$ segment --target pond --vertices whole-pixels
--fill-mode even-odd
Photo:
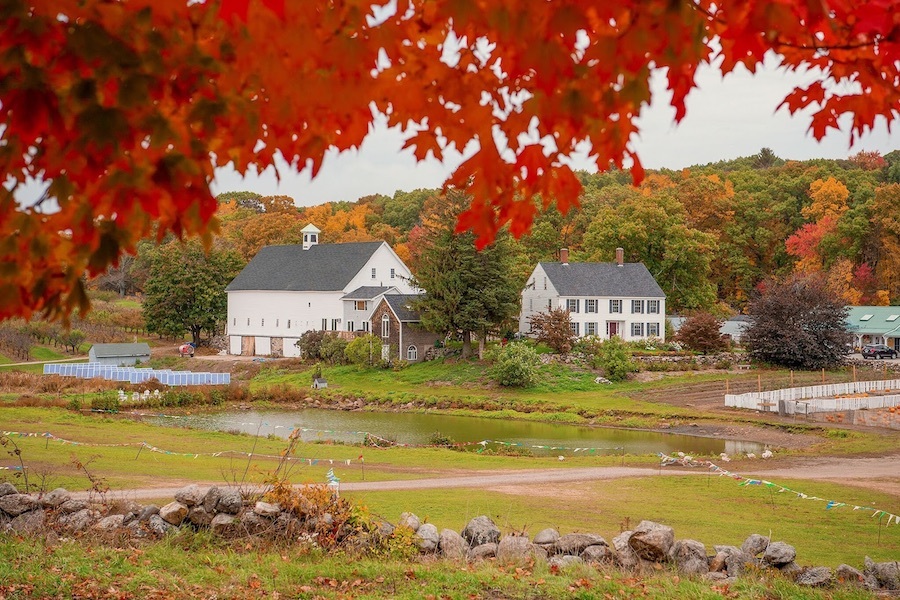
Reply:
[[[533,452],[608,454],[645,454],[682,452],[696,454],[759,452],[764,448],[759,443],[644,431],[568,425],[516,420],[447,415],[431,413],[354,412],[319,409],[296,410],[236,411],[174,417],[156,416],[144,419],[155,424],[225,431],[234,431],[265,436],[273,434],[287,439],[291,431],[299,428],[304,441],[329,440],[352,443],[362,443],[366,435],[408,445],[429,445],[436,432],[456,443],[476,450],[483,446],[513,445],[527,448]]]

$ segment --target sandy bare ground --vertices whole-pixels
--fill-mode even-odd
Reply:
[[[534,469],[498,472],[483,472],[467,475],[454,471],[441,476],[418,479],[345,483],[341,484],[341,491],[385,491],[470,488],[485,489],[510,493],[522,493],[525,486],[528,492],[543,495],[549,492],[558,493],[576,482],[589,482],[636,477],[676,476],[708,474],[709,470],[702,468],[693,469],[648,467],[590,467],[585,468]],[[857,458],[833,457],[793,459],[780,466],[762,461],[742,461],[738,463],[721,463],[722,467],[744,476],[763,478],[776,481],[780,479],[832,481],[900,495],[900,453],[886,456]],[[107,498],[120,498],[138,501],[173,497],[180,487],[156,487],[109,492]],[[86,498],[88,493],[74,493],[75,497]],[[222,482],[210,482],[205,485],[223,486]]]

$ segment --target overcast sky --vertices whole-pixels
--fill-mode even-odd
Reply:
[[[687,115],[679,125],[674,125],[674,109],[668,106],[670,95],[666,92],[664,77],[654,78],[654,105],[643,111],[639,123],[642,134],[633,142],[645,167],[674,169],[755,154],[763,147],[770,147],[780,158],[801,160],[813,158],[845,158],[861,150],[887,152],[900,148],[900,137],[888,132],[883,120],[879,120],[874,131],[849,148],[849,131],[833,132],[817,143],[808,132],[809,113],[791,117],[785,109],[775,110],[787,93],[798,83],[805,86],[812,76],[787,75],[770,61],[764,69],[753,75],[743,69],[724,78],[710,68],[698,73],[699,87],[688,96]],[[399,132],[378,126],[358,150],[329,154],[315,180],[311,182],[308,171],[297,173],[285,167],[280,184],[271,170],[259,175],[241,176],[231,169],[220,169],[213,192],[246,190],[265,195],[284,194],[292,197],[301,206],[340,200],[354,201],[369,194],[393,195],[396,190],[410,191],[419,188],[438,188],[460,160],[458,156],[444,165],[432,160],[417,164],[411,151],[401,151],[403,140]],[[596,170],[586,161],[575,163],[578,168]]]

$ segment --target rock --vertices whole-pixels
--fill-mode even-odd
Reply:
[[[784,575],[788,577],[798,576],[803,570],[803,568],[795,562],[791,562],[777,568]]]
[[[194,525],[198,527],[208,527],[213,519],[213,513],[207,511],[201,503],[189,509],[187,520]]]
[[[7,524],[6,529],[20,534],[33,535],[41,532],[44,528],[46,520],[46,512],[42,509],[38,509],[29,512],[25,512],[14,518]]]
[[[580,556],[585,563],[596,564],[615,563],[615,553],[606,545],[598,545],[589,546],[583,550]]]
[[[835,571],[835,579],[840,583],[845,583],[853,585],[865,585],[865,578],[862,572],[851,566],[844,564],[840,564]]]
[[[59,514],[69,514],[79,512],[89,508],[88,504],[83,501],[70,499],[58,506],[56,512]]]
[[[148,531],[152,534],[158,536],[162,536],[169,532],[174,527],[168,523],[158,514],[154,514],[149,517],[146,524]]]
[[[821,587],[829,585],[832,581],[832,572],[830,568],[826,567],[813,567],[804,570],[796,576],[795,581],[798,585],[812,587]]]
[[[419,519],[414,513],[405,512],[401,514],[398,526],[407,527],[414,532],[418,530],[421,524]]]
[[[125,519],[125,515],[109,515],[109,516],[102,518],[93,525],[93,529],[105,531],[117,530],[124,526]]]
[[[467,560],[473,562],[496,557],[499,545],[496,543],[487,543],[469,549],[467,556]]]
[[[667,558],[674,542],[674,530],[670,527],[650,521],[641,521],[630,537],[628,543],[638,557],[655,562],[662,562]]]
[[[794,561],[796,557],[796,551],[794,547],[784,542],[774,542],[769,545],[763,556],[763,561],[767,564],[776,567],[780,567]]]
[[[378,534],[382,537],[387,538],[394,534],[396,527],[386,520],[380,520],[377,527]]]
[[[598,545],[603,546],[609,546],[603,537],[594,534],[574,533],[561,536],[558,541],[554,544],[550,550],[551,553],[579,556],[588,546]]]
[[[281,507],[277,504],[270,503],[261,501],[257,501],[254,507],[253,512],[261,517],[272,518],[276,517],[281,511]]]
[[[299,534],[303,529],[302,523],[297,517],[290,513],[282,512],[275,519],[273,523],[273,532],[277,537],[286,538],[292,538]]]
[[[533,539],[533,543],[539,545],[548,545],[556,543],[560,536],[559,532],[555,529],[551,528],[546,528],[537,534]]]
[[[437,550],[440,539],[437,528],[434,524],[427,523],[420,525],[415,534],[417,537],[418,545],[423,552],[434,552]]]
[[[271,530],[271,521],[259,516],[254,511],[248,510],[238,516],[239,527],[246,533],[250,535],[258,535],[264,532]]]
[[[191,484],[175,492],[175,500],[183,504],[189,508],[200,504],[207,492],[197,484]]]
[[[756,565],[756,559],[735,546],[719,545],[713,546],[717,552],[725,555],[724,561],[726,570],[729,576],[733,577],[742,575],[748,565]]]
[[[512,535],[505,535],[500,541],[497,547],[496,556],[498,563],[503,564],[520,564],[526,562],[533,554],[532,550],[534,546],[526,536]]]
[[[8,482],[0,483],[0,497],[18,493],[17,488],[12,483]]]
[[[580,557],[571,555],[557,555],[550,558],[549,557],[548,564],[551,568],[555,567],[558,569],[565,569],[573,565],[579,564],[583,564],[583,560]]]
[[[62,488],[56,488],[41,497],[40,501],[42,506],[46,508],[54,508],[58,507],[71,499],[71,497],[68,491]]]
[[[705,580],[714,582],[718,584],[732,585],[737,582],[737,577],[729,576],[723,572],[709,572],[701,576]]]
[[[709,572],[720,572],[724,570],[726,566],[726,559],[728,555],[724,551],[719,551],[709,562]]]
[[[211,514],[215,513],[219,501],[221,497],[221,489],[216,486],[212,486],[207,491],[200,504],[207,512]]]
[[[217,512],[236,515],[240,512],[243,506],[243,500],[239,490],[229,488],[225,489],[220,488],[218,501],[215,510]]]
[[[177,501],[174,501],[160,508],[159,516],[167,523],[177,526],[181,524],[188,515],[189,509],[187,506]]]
[[[449,529],[445,529],[441,531],[439,538],[438,549],[443,557],[452,560],[465,560],[469,546],[459,533],[454,530]]]
[[[159,514],[160,510],[158,506],[152,504],[143,507],[138,514],[138,521],[143,522],[147,522],[151,516]]]
[[[751,534],[742,544],[741,549],[744,553],[755,557],[764,552],[770,543],[770,538],[757,534]]]
[[[13,517],[18,516],[33,509],[37,506],[36,500],[31,496],[27,494],[16,494],[9,494],[4,496],[0,496],[0,510]]]
[[[686,539],[684,540],[678,540],[673,544],[669,554],[669,559],[675,563],[677,569],[682,573],[692,575],[697,575],[706,573],[710,571],[709,565],[704,544],[694,540]]]
[[[626,531],[613,538],[613,546],[616,552],[616,561],[621,568],[628,570],[634,569],[639,566],[640,562],[639,558],[629,544],[629,540],[633,532],[631,531]]]
[[[865,566],[864,575],[874,578],[878,586],[887,590],[900,590],[900,565],[897,561],[877,563],[867,556],[865,559]]]
[[[470,546],[476,546],[487,543],[496,543],[500,541],[501,533],[499,529],[488,516],[479,516],[474,518],[470,521],[462,532],[462,537],[468,541]]]
[[[95,517],[93,512],[87,508],[73,513],[60,515],[56,523],[65,530],[74,533],[88,528],[93,522]]]
[[[219,513],[213,517],[210,523],[210,528],[213,533],[217,535],[224,536],[230,535],[234,532],[236,525],[236,520],[234,516],[226,513]]]

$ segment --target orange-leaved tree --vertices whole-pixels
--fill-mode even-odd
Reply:
[[[699,65],[711,62],[725,74],[741,63],[753,71],[770,50],[779,53],[786,69],[819,68],[820,79],[784,98],[789,111],[815,106],[810,129],[817,139],[850,113],[851,139],[871,127],[879,115],[891,122],[900,101],[898,28],[893,20],[900,0],[564,0],[396,0],[386,3],[358,0],[288,2],[284,0],[6,0],[0,4],[0,175],[6,185],[0,193],[0,318],[43,311],[57,317],[86,304],[81,276],[98,274],[146,235],[210,235],[216,203],[208,189],[216,166],[231,163],[239,171],[271,167],[279,153],[296,168],[310,167],[315,177],[327,150],[359,146],[375,117],[404,129],[418,159],[466,148],[466,158],[446,182],[473,199],[458,228],[474,230],[481,245],[489,242],[505,223],[516,237],[527,231],[536,212],[535,196],[564,210],[576,205],[581,186],[564,159],[586,141],[599,168],[630,166],[638,181],[643,171],[631,143],[640,110],[650,102],[649,76],[654,69],[665,70],[679,122]],[[39,198],[20,193],[34,179],[43,187]]]

